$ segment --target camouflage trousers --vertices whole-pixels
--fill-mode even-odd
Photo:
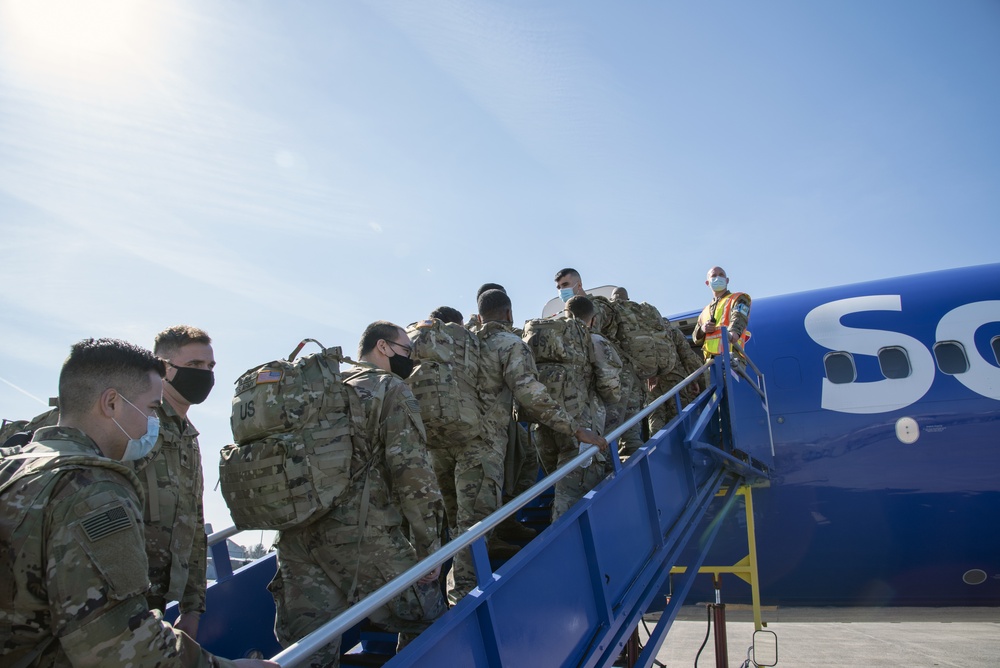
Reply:
[[[553,522],[566,512],[589,491],[607,476],[607,455],[600,453],[595,455],[587,467],[579,467],[555,484],[554,497],[551,518]],[[547,475],[551,474],[558,468],[579,454],[579,443],[573,436],[560,433],[540,425],[536,433],[540,460]]]
[[[444,502],[450,537],[457,537],[500,507],[504,475],[504,461],[507,441],[506,432],[502,440],[498,438],[489,440],[478,437],[463,444],[437,446],[429,451]],[[456,553],[447,584],[449,602],[453,605],[478,585],[472,561],[471,548]]]
[[[645,391],[645,381],[638,378],[633,370],[627,367],[621,371],[621,399],[618,403],[607,406],[605,433],[610,433],[629,418],[638,413],[644,405]],[[624,457],[633,454],[644,442],[641,432],[641,424],[637,423],[620,436],[617,444],[620,455]]]
[[[346,543],[328,539],[321,519],[317,524],[282,532],[278,540],[278,571],[268,587],[276,604],[275,634],[284,647],[299,640],[345,610],[353,604],[417,563],[415,550],[398,527],[369,527],[360,546],[356,539]],[[370,621],[388,631],[400,633],[400,648],[447,610],[437,582],[424,585],[416,583],[369,616]],[[338,667],[340,662],[340,640],[339,636],[310,658],[309,667],[314,668]]]

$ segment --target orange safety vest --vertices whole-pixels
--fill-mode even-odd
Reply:
[[[736,302],[738,297],[742,296],[746,293],[731,293],[716,303],[714,318],[717,327],[730,327],[732,305]],[[705,338],[703,346],[703,351],[709,355],[717,355],[721,354],[721,330],[717,329],[713,332],[709,333],[705,333]],[[745,345],[751,336],[749,331],[744,331],[741,337],[741,345]]]

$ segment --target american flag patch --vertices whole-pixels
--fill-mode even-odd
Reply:
[[[257,377],[256,384],[277,383],[282,379],[283,372],[279,370],[263,370],[258,373]]]
[[[84,519],[81,524],[89,540],[93,542],[133,526],[133,521],[123,506],[119,504],[105,511],[92,514]]]
[[[421,329],[434,326],[434,320],[430,319],[426,319],[417,324],[416,327],[419,329]]]

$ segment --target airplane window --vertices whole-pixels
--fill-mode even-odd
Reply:
[[[857,376],[853,358],[850,353],[844,352],[834,352],[827,354],[824,358],[824,364],[828,380],[835,384],[843,384],[855,382]]]
[[[943,373],[953,375],[965,373],[969,368],[969,362],[962,344],[956,341],[947,341],[935,344],[934,349],[934,353],[938,367]]]
[[[905,350],[900,347],[887,347],[879,350],[878,355],[879,365],[884,376],[888,379],[900,379],[908,377],[911,371],[908,357]]]

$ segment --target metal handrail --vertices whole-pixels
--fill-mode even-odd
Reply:
[[[214,532],[207,537],[207,543],[209,547],[221,542],[243,531],[235,526],[227,527],[229,528]]]
[[[599,451],[598,446],[591,445],[550,475],[543,479],[459,536],[445,544],[442,548],[425,558],[325,624],[271,658],[285,668],[294,668],[302,663],[332,640],[347,631],[422,577],[480,539],[535,498],[583,464]],[[644,408],[605,437],[609,444],[614,442],[626,431],[693,382],[714,363],[706,362],[703,366]],[[475,589],[468,595],[476,595]]]

